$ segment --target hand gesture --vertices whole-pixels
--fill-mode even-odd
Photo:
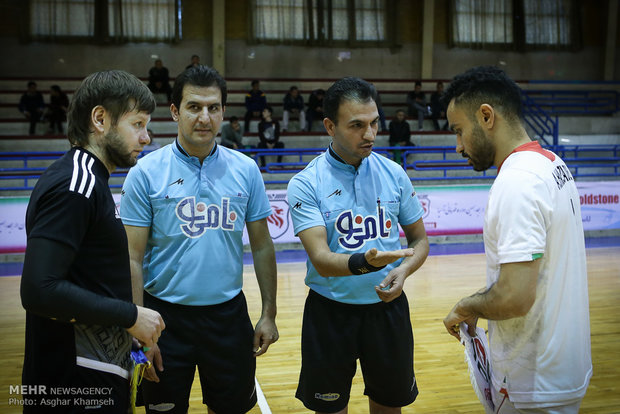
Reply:
[[[259,356],[267,352],[268,347],[279,339],[279,334],[274,319],[272,318],[261,317],[255,328],[253,348],[255,357]]]
[[[141,342],[143,346],[153,347],[156,343],[162,332],[165,328],[165,324],[159,313],[153,310],[139,306],[137,306],[138,314],[135,324],[130,328],[126,329],[130,334]]]
[[[390,302],[399,297],[401,294],[404,286],[405,276],[398,268],[394,268],[384,279],[378,286],[375,286],[375,290],[380,299],[384,302]]]
[[[379,251],[375,248],[372,248],[365,253],[365,258],[368,263],[373,266],[378,267],[382,267],[392,263],[398,259],[406,257],[413,256],[414,252],[414,248],[409,248],[391,251]]]

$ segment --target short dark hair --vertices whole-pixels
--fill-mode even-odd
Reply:
[[[467,105],[472,111],[467,115],[471,118],[476,110],[484,103],[488,103],[509,119],[520,121],[523,117],[523,104],[521,90],[515,82],[502,70],[493,66],[479,66],[470,69],[463,73],[454,77],[442,98],[446,106],[454,99],[456,105]]]
[[[37,86],[37,83],[34,81],[29,81],[27,84],[28,89],[31,86]]]
[[[203,65],[198,65],[187,69],[176,77],[172,91],[172,103],[180,110],[181,100],[182,102],[184,86],[187,84],[195,86],[204,87],[216,86],[220,89],[222,101],[222,105],[226,105],[227,93],[227,89],[226,82],[216,70],[210,67]]]
[[[49,88],[52,90],[59,93],[62,93],[61,89],[59,85],[53,85]]]
[[[416,81],[414,85],[415,87],[420,86],[421,88],[422,84],[421,81]]]
[[[238,117],[233,115],[233,116],[230,117],[229,122],[232,123],[238,121],[239,119]]]
[[[365,103],[371,101],[376,101],[377,93],[375,87],[368,82],[360,78],[354,77],[345,77],[335,82],[326,92],[323,105],[325,116],[337,125],[338,112],[340,104],[344,101],[355,101]]]
[[[255,79],[251,81],[251,86],[253,86],[257,84],[260,84],[260,81],[256,79]]]
[[[132,74],[121,70],[109,70],[94,73],[86,77],[75,91],[67,112],[68,123],[67,132],[68,138],[72,145],[82,146],[87,145],[91,131],[91,112],[94,107],[100,105],[106,109],[110,114],[113,126],[117,123],[119,118],[123,115],[134,110],[151,114],[157,105],[154,96],[145,84]]]

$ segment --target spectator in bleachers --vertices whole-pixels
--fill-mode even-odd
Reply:
[[[323,100],[326,92],[322,89],[317,89],[311,93],[308,103],[308,107],[306,115],[307,125],[307,131],[312,131],[312,125],[314,120],[318,120],[322,122],[324,117],[323,104]]]
[[[45,103],[42,94],[37,89],[37,84],[33,81],[29,81],[27,85],[27,90],[21,97],[19,105],[19,111],[30,121],[29,132],[30,135],[34,135],[36,130],[36,124],[41,119],[45,109]]]
[[[67,96],[58,85],[52,85],[50,89],[50,101],[46,113],[46,117],[49,123],[49,128],[47,132],[49,134],[54,134],[56,131],[59,134],[63,134],[63,122],[65,122],[67,118],[66,116],[69,105],[69,100]]]
[[[287,131],[289,120],[290,116],[299,118],[300,129],[305,130],[306,119],[304,109],[304,102],[303,98],[300,94],[298,88],[295,86],[291,86],[288,93],[285,96],[283,100],[283,120],[282,131]]]
[[[398,110],[396,113],[396,119],[390,122],[389,129],[390,136],[389,137],[389,145],[393,147],[398,146],[406,147],[415,146],[415,145],[411,140],[411,133],[409,124],[406,118],[405,110]],[[401,151],[394,151],[394,161],[400,164],[401,162]]]
[[[442,100],[444,93],[444,87],[443,82],[439,81],[436,85],[436,91],[432,93],[430,99],[431,117],[434,127],[437,132],[440,128],[438,120],[441,119],[445,119],[447,106]],[[446,121],[441,129],[446,130],[448,129],[448,121]]]
[[[221,132],[221,145],[222,145],[228,148],[237,150],[239,149],[243,149],[244,147],[242,143],[243,135],[243,131],[240,124],[239,120],[236,116],[232,116],[230,119],[228,124],[223,125]]]
[[[421,89],[422,85],[420,81],[415,82],[414,90],[408,93],[407,98],[407,104],[409,111],[409,116],[417,117],[418,123],[418,128],[421,132],[423,129],[423,121],[425,116],[430,114],[428,110],[424,92],[423,93]]]
[[[171,102],[171,94],[172,90],[169,81],[169,72],[167,68],[163,66],[163,63],[161,59],[156,59],[154,65],[149,71],[149,80],[148,87],[154,94],[159,93],[165,93],[167,98],[167,102]]]
[[[200,65],[200,57],[197,55],[195,54],[191,56],[191,61],[189,65],[185,67],[188,69],[192,67],[195,67]]]
[[[280,135],[280,126],[278,121],[273,118],[273,111],[271,107],[267,106],[262,110],[262,119],[258,126],[259,141],[258,148],[263,149],[283,149],[285,144],[279,141]],[[261,155],[260,160],[261,167],[265,166],[265,157]],[[277,159],[278,164],[282,161],[282,155],[279,155]]]
[[[248,133],[250,130],[250,119],[261,118],[263,110],[267,107],[266,95],[260,89],[260,80],[253,80],[251,83],[251,90],[246,94],[245,101],[246,113],[244,119],[244,130]]]

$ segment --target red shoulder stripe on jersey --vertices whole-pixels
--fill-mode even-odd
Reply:
[[[555,161],[555,155],[551,152],[542,148],[538,141],[532,141],[521,145],[514,149],[508,156],[514,153],[526,151],[530,151],[538,153],[546,157],[551,161]],[[498,174],[505,160],[505,159],[504,159],[498,168]]]

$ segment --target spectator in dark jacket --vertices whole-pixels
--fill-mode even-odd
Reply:
[[[262,119],[258,127],[259,140],[258,148],[263,149],[279,149],[284,148],[284,143],[279,141],[280,135],[280,126],[278,121],[272,118],[273,111],[271,107],[267,106],[262,112]],[[265,165],[265,160],[264,156],[260,156],[260,163],[263,168]],[[282,162],[282,155],[279,155],[277,161],[278,163]]]
[[[200,65],[200,57],[197,55],[195,54],[191,56],[191,60],[190,64],[186,66],[186,69],[188,69],[192,67],[195,67]]]
[[[29,132],[30,136],[35,134],[36,126],[37,122],[41,119],[45,109],[45,105],[42,94],[38,91],[36,82],[30,81],[27,85],[27,90],[21,97],[19,105],[19,110],[30,122]]]
[[[236,116],[232,116],[229,121],[229,123],[222,126],[221,135],[221,144],[226,147],[232,149],[238,150],[244,148],[242,141],[243,139],[243,131],[241,127],[238,119]]]
[[[69,105],[69,100],[67,96],[58,85],[52,85],[50,91],[50,103],[47,110],[46,116],[49,123],[49,128],[48,133],[53,135],[56,131],[60,134],[63,134],[63,122],[67,121],[66,115]]]
[[[323,104],[323,100],[326,92],[322,89],[317,89],[311,93],[308,103],[308,108],[306,116],[307,122],[307,130],[311,131],[314,120],[318,120],[322,121],[324,117]]]
[[[430,102],[431,112],[431,117],[435,130],[440,130],[438,119],[446,119],[446,113],[447,105],[443,102],[442,98],[444,94],[444,87],[443,82],[439,81],[436,85],[436,91],[431,94]],[[448,121],[446,121],[441,129],[446,130],[448,129]]]
[[[425,116],[429,115],[429,108],[426,102],[425,93],[421,90],[422,86],[421,82],[417,81],[414,86],[414,90],[407,94],[407,103],[409,111],[409,116],[417,116],[418,122],[418,128],[421,132],[423,129],[423,121]]]
[[[411,135],[410,126],[405,117],[405,111],[399,109],[396,113],[396,119],[390,122],[389,129],[390,136],[389,139],[389,145],[393,147],[398,146],[408,147],[416,145],[411,140]],[[394,151],[394,162],[401,163],[401,151]]]
[[[252,80],[251,85],[252,89],[246,94],[245,101],[246,112],[244,120],[244,130],[248,133],[250,130],[250,119],[260,118],[263,111],[267,106],[266,95],[260,89],[260,80]]]
[[[149,71],[149,81],[148,86],[150,90],[154,93],[165,93],[167,97],[167,101],[170,102],[171,98],[172,89],[169,83],[169,72],[167,68],[163,66],[163,63],[161,59],[156,59],[154,66]]]
[[[299,93],[297,86],[291,86],[288,93],[285,96],[283,102],[283,116],[282,131],[286,131],[288,129],[289,117],[299,117],[300,130],[305,130],[306,119],[304,109],[304,102],[303,97]]]

